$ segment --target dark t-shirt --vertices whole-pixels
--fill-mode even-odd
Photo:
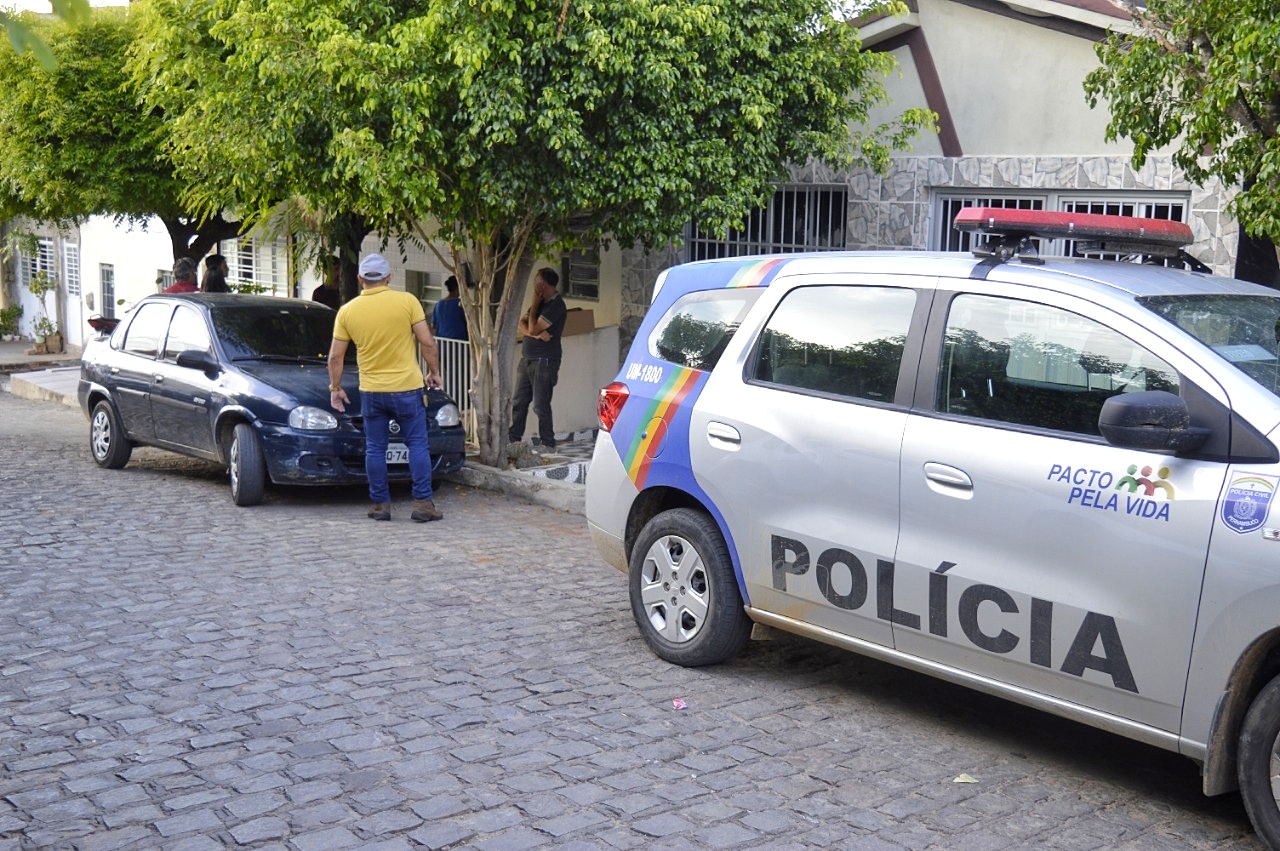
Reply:
[[[463,308],[459,298],[447,298],[436,302],[433,311],[433,321],[436,337],[463,340],[468,340],[468,331]]]
[[[567,310],[562,297],[557,293],[553,298],[541,304],[536,318],[545,318],[550,324],[547,330],[552,338],[546,342],[531,336],[524,337],[522,352],[524,357],[534,357],[560,359],[562,355],[561,336],[566,322]]]
[[[341,295],[337,287],[329,287],[322,285],[314,289],[311,296],[312,300],[330,307],[336,310],[342,305]]]

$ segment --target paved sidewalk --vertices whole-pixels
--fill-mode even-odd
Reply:
[[[585,432],[576,435],[543,458],[544,463],[519,469],[500,469],[484,466],[469,458],[465,469],[444,478],[454,482],[523,498],[538,504],[580,515],[584,514],[585,475],[594,443],[594,433]],[[78,353],[52,356],[27,356],[22,350],[30,347],[30,343],[21,344],[0,342],[0,388],[19,398],[57,403],[78,409],[77,388],[80,371]]]

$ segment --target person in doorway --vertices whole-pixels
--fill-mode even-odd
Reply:
[[[419,298],[390,287],[391,266],[381,254],[368,254],[359,263],[358,276],[361,287],[359,296],[341,306],[336,317],[328,360],[330,404],[341,413],[351,401],[341,385],[345,353],[352,342],[356,347],[365,435],[365,467],[372,505],[366,514],[373,520],[391,520],[391,509],[386,455],[389,441],[389,420],[394,419],[401,429],[400,437],[408,447],[413,499],[411,520],[425,523],[443,518],[433,501],[427,419],[422,386],[441,388],[437,347]],[[415,355],[419,353],[428,370],[424,377]]]
[[[311,294],[311,300],[328,306],[336,310],[340,308],[342,304],[340,292],[335,282],[328,280],[315,288]]]
[[[435,337],[462,340],[469,340],[468,331],[464,313],[459,294],[459,286],[456,276],[451,275],[445,280],[446,297],[437,301],[433,309],[432,321]]]
[[[311,294],[311,300],[328,306],[336,310],[340,308],[342,303],[341,293],[338,284],[338,279],[340,270],[335,258],[328,258],[325,264],[324,279],[320,286],[316,287]]]
[[[551,406],[552,392],[557,380],[562,354],[561,338],[568,313],[558,289],[559,276],[554,269],[545,266],[536,273],[531,307],[519,320],[519,331],[523,334],[522,355],[517,370],[517,387],[513,398],[512,419],[509,438],[512,443],[523,442],[530,404],[538,420],[539,441],[544,449],[553,450],[556,445]]]
[[[164,293],[191,293],[199,291],[196,282],[197,262],[191,258],[186,256],[177,258],[172,267],[174,283],[163,290]]]
[[[227,279],[229,268],[225,257],[220,254],[214,254],[206,257],[204,275],[200,289],[205,292],[231,292]]]

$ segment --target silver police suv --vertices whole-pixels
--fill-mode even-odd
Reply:
[[[659,276],[649,311],[615,382],[600,391],[600,432],[587,478],[587,519],[602,557],[628,575],[632,613],[656,655],[679,665],[717,664],[742,649],[756,623],[807,636],[1184,754],[1201,764],[1206,795],[1240,789],[1256,830],[1273,848],[1280,842],[1280,509],[1270,518],[1280,479],[1280,291],[1210,275],[1180,250],[1192,237],[1184,224],[1149,219],[970,208],[955,223],[973,236],[974,253],[831,253],[726,259],[675,266]],[[1070,253],[1105,252],[1113,260],[1042,256],[1041,240],[1069,237]]]

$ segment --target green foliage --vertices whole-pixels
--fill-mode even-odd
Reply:
[[[17,54],[30,52],[45,70],[53,70],[57,64],[56,58],[43,39],[31,28],[29,16],[20,16],[0,9],[0,22],[5,28],[10,45]],[[77,21],[85,19],[89,14],[90,9],[88,0],[51,0],[51,6],[54,15],[69,21]]]
[[[1280,22],[1273,0],[1149,0],[1144,10],[1134,9],[1140,29],[1137,38],[1114,34],[1096,47],[1102,66],[1086,77],[1085,92],[1091,107],[1106,99],[1111,113],[1107,139],[1129,138],[1134,144],[1134,161],[1139,167],[1152,152],[1172,145],[1174,162],[1195,182],[1214,175],[1228,184],[1247,184],[1246,190],[1235,199],[1233,211],[1248,232],[1280,240],[1280,77]]]
[[[140,106],[135,89],[123,71],[126,55],[136,35],[136,20],[126,8],[101,8],[76,21],[25,17],[32,33],[42,38],[58,61],[55,68],[46,71],[31,53],[0,52],[0,153],[0,212],[46,221],[74,221],[101,214],[141,223],[154,214],[163,220],[175,245],[204,252],[213,239],[230,237],[240,230],[218,220],[197,222],[179,198],[184,188],[164,150],[169,127],[163,114]],[[194,236],[204,238],[200,245],[192,245]]]
[[[45,72],[31,55],[0,54],[0,89],[7,93],[0,101],[0,183],[9,188],[32,218],[43,220],[69,220],[96,214],[115,214],[139,219],[157,212],[174,213],[180,185],[174,177],[171,165],[156,156],[156,143],[166,135],[162,116],[140,112],[121,66],[134,32],[128,14],[120,9],[100,9],[82,24],[40,19],[31,21],[32,29],[48,42],[59,62],[53,71]]]
[[[676,239],[690,219],[718,233],[741,223],[795,164],[817,157],[838,166],[859,162],[880,166],[932,117],[916,110],[883,127],[866,127],[871,108],[885,101],[882,78],[894,65],[889,54],[861,52],[855,28],[836,17],[830,0],[246,0],[144,0],[135,5],[143,29],[127,67],[146,104],[170,117],[166,149],[188,186],[185,198],[201,213],[232,209],[253,225],[269,217],[286,200],[320,215],[321,231],[336,230],[347,216],[393,240],[416,237],[436,247],[456,274],[467,261],[478,283],[463,296],[479,371],[482,458],[495,458],[504,436],[514,329],[535,255],[609,239],[655,245]],[[867,10],[903,11],[896,2]]]
[[[17,304],[13,304],[0,309],[0,334],[7,335],[13,335],[17,334],[19,321],[23,311],[22,305]]]

